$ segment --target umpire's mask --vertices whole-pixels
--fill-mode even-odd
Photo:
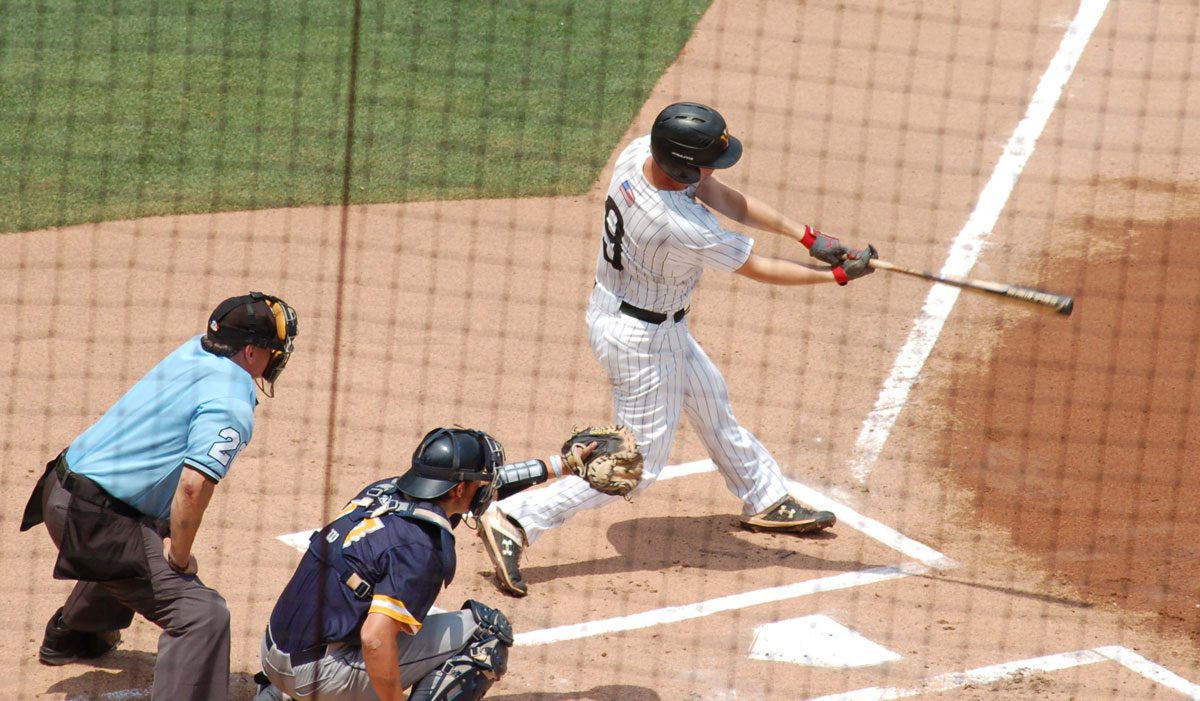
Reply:
[[[205,348],[214,353],[231,355],[247,345],[267,349],[271,354],[262,376],[260,387],[268,397],[273,397],[273,385],[286,366],[294,347],[294,341],[298,328],[296,311],[281,299],[261,292],[253,291],[247,294],[225,300],[210,315],[207,331]],[[223,353],[213,349],[225,349]]]
[[[400,491],[413,498],[429,500],[442,496],[460,482],[487,482],[477,490],[470,506],[470,513],[477,518],[484,513],[495,497],[499,473],[497,468],[504,463],[503,447],[493,437],[481,431],[461,428],[437,428],[427,434],[413,453],[411,469],[399,477],[396,484]]]

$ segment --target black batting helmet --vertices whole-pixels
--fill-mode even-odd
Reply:
[[[687,184],[696,183],[700,178],[699,167],[716,168],[728,168],[739,160],[743,151],[741,141],[729,135],[725,121],[717,111],[703,104],[680,102],[668,106],[656,118],[651,131],[651,151],[655,163],[675,181]]]
[[[504,462],[503,447],[487,433],[473,429],[453,428],[437,428],[427,434],[412,455],[412,467],[397,479],[398,490],[416,499],[434,499],[443,495],[460,482],[485,481],[490,483],[487,488],[480,488],[472,505],[472,513],[481,514],[493,497],[497,470]]]

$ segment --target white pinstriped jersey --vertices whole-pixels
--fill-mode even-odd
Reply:
[[[758,514],[787,496],[787,487],[777,462],[754,435],[738,424],[731,408],[728,389],[719,369],[690,334],[688,318],[652,323],[620,311],[620,300],[644,309],[669,314],[688,305],[704,268],[735,272],[750,256],[754,239],[721,227],[715,216],[694,198],[695,185],[679,191],[662,191],[651,186],[643,175],[642,164],[650,157],[649,136],[634,140],[618,157],[606,200],[601,245],[597,260],[597,287],[592,290],[587,313],[589,346],[610,379],[615,422],[632,428],[645,458],[641,489],[654,482],[669,460],[672,444],[684,412],[725,480],[727,486],[743,503],[743,514]],[[576,513],[619,499],[594,490],[584,480],[570,475],[541,489],[527,490],[502,500],[494,508],[519,522],[530,544],[546,531],[562,525]]]
[[[639,308],[668,313],[690,305],[693,291],[705,268],[731,272],[741,267],[750,256],[754,241],[751,237],[722,227],[713,213],[695,199],[696,184],[679,191],[658,190],[647,181],[642,170],[643,163],[651,155],[649,135],[633,141],[617,158],[606,200],[601,245],[597,260],[596,280],[617,297]]]

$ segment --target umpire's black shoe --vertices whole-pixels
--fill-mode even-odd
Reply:
[[[740,518],[741,525],[745,528],[758,531],[799,533],[815,531],[831,527],[836,524],[836,517],[832,512],[811,510],[801,505],[794,497],[788,495],[760,513]]]
[[[62,609],[60,608],[47,623],[44,638],[39,651],[39,660],[43,665],[58,666],[72,663],[82,659],[90,659],[102,656],[116,647],[121,638],[120,631],[111,631],[100,633],[77,631],[68,628],[62,620]]]
[[[486,552],[496,568],[497,579],[502,589],[514,596],[521,597],[527,595],[528,589],[519,569],[520,557],[526,545],[523,529],[514,521],[494,508],[484,513],[480,520],[479,534],[483,541]]]

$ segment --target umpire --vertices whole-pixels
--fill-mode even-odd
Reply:
[[[210,315],[206,334],[194,336],[156,365],[95,423],[49,464],[26,505],[21,531],[44,521],[58,552],[53,577],[78,581],[65,603],[49,620],[38,658],[46,665],[61,665],[101,655],[114,648],[136,611],[161,628],[152,694],[153,700],[223,700],[228,698],[230,634],[229,612],[224,598],[200,581],[192,546],[212,492],[252,437],[257,386],[269,397],[292,352],[298,322],[294,310],[278,297],[255,292],[224,300]]]

